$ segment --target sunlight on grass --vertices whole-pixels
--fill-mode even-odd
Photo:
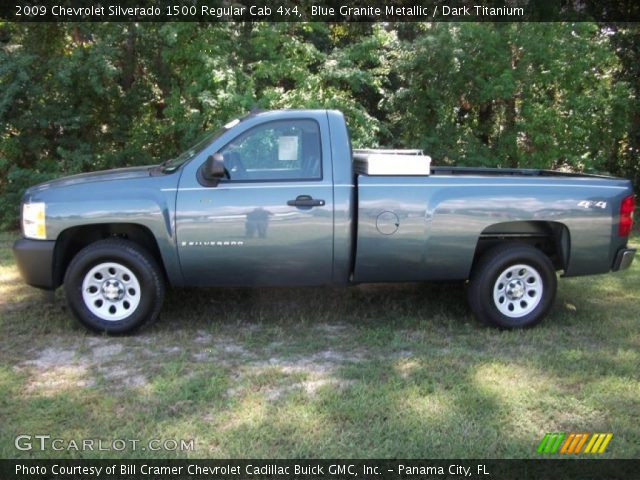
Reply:
[[[0,288],[8,284],[14,284],[21,281],[20,275],[14,267],[10,266],[11,267],[0,267]]]
[[[399,403],[399,407],[409,415],[416,415],[423,421],[428,421],[436,423],[447,414],[451,411],[451,402],[442,394],[428,394],[414,389],[409,391],[405,391],[403,397]]]

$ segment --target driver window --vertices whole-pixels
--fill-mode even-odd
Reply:
[[[235,138],[221,150],[226,168],[232,181],[274,181],[294,179],[321,179],[321,152],[319,128],[317,122],[310,120],[288,120],[267,123],[256,127]]]

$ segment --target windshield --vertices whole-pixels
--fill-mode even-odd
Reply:
[[[199,140],[196,144],[180,154],[176,157],[163,162],[160,167],[163,172],[170,173],[174,171],[184,163],[190,160],[196,156],[201,152],[212,142],[226,131],[239,123],[241,121],[237,119],[228,123],[224,126],[216,131],[206,133],[201,140]]]

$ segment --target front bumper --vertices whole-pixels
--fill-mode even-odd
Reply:
[[[53,268],[53,264],[55,241],[22,239],[16,241],[13,247],[13,252],[20,272],[22,277],[27,284],[37,288],[52,290],[54,289]]]
[[[628,268],[632,264],[636,251],[636,249],[623,248],[618,251],[614,261],[612,270],[617,271],[622,270]]]

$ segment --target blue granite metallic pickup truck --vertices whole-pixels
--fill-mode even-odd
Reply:
[[[624,179],[536,170],[430,167],[429,158],[415,151],[352,150],[344,117],[340,112],[320,110],[258,112],[228,124],[176,158],[157,165],[77,175],[34,186],[25,193],[22,206],[22,238],[15,243],[14,252],[24,280],[34,287],[52,290],[63,284],[72,313],[88,328],[113,333],[127,332],[158,318],[166,286],[243,286],[353,284],[368,282],[422,282],[438,280],[468,281],[467,292],[471,309],[478,319],[501,328],[530,327],[544,318],[555,299],[558,272],[567,277],[622,270],[630,266],[636,251],[627,247],[635,205],[631,183]]]

